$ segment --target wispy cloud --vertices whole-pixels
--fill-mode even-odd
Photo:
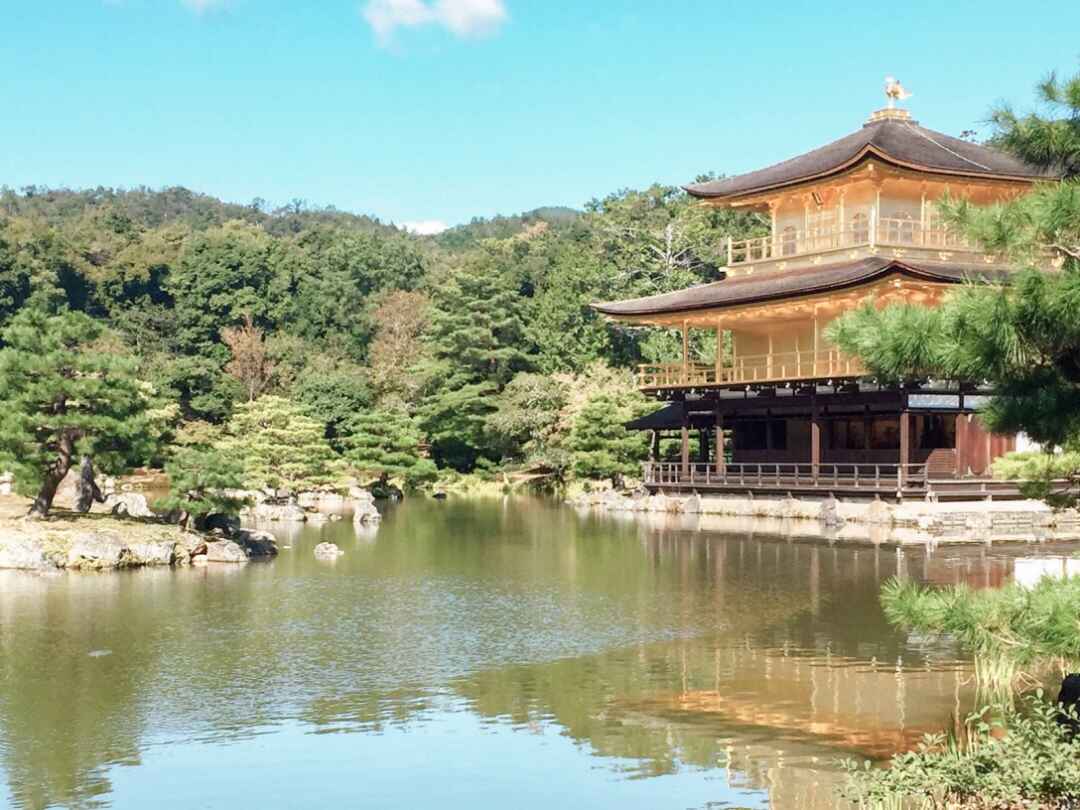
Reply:
[[[405,230],[418,235],[435,235],[447,230],[449,226],[445,222],[438,220],[422,220],[418,221],[403,222],[401,225]]]
[[[361,13],[380,41],[383,45],[390,41],[396,29],[430,25],[440,26],[460,37],[479,36],[493,32],[508,19],[508,14],[503,0],[368,0]]]

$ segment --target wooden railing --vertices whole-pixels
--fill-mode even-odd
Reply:
[[[793,258],[843,248],[869,246],[907,247],[972,251],[979,251],[978,247],[963,234],[947,227],[938,220],[924,222],[907,218],[877,217],[873,211],[864,223],[838,225],[802,230],[790,230],[752,239],[728,241],[728,266],[734,266],[767,260]]]
[[[859,489],[888,491],[899,490],[925,489],[929,481],[926,463],[912,464],[811,463],[728,463],[723,465],[695,463],[684,465],[679,462],[645,462],[643,466],[643,480],[646,485],[657,487],[718,487],[745,486],[757,488],[793,489],[810,488]]]
[[[638,367],[637,381],[640,389],[651,389],[787,381],[806,379],[824,379],[862,376],[867,373],[865,366],[857,359],[845,355],[834,348],[815,351],[810,350],[739,356],[718,368],[714,364],[690,363],[643,364]]]

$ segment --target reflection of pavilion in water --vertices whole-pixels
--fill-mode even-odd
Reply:
[[[842,546],[767,535],[715,536],[686,530],[683,515],[660,520],[650,515],[639,521],[641,545],[651,565],[678,583],[671,597],[677,603],[695,590],[700,599],[686,604],[687,612],[708,610],[699,595],[709,592],[720,629],[705,636],[642,645],[591,656],[488,671],[460,680],[454,688],[477,713],[523,725],[555,723],[569,736],[622,771],[627,760],[635,762],[632,772],[647,777],[690,769],[717,769],[736,788],[766,790],[773,808],[822,808],[838,806],[836,788],[844,778],[837,762],[846,757],[884,759],[899,750],[912,748],[926,733],[943,731],[976,707],[970,667],[950,645],[908,637],[887,626],[876,601],[881,581],[898,573],[923,581],[993,587],[1009,580],[1033,558],[1059,565],[1060,548],[1019,546],[1012,549],[973,547],[939,549]]]
[[[636,646],[585,657],[493,670],[463,679],[454,687],[477,713],[523,725],[554,722],[598,756],[611,757],[617,769],[627,760],[637,763],[632,772],[648,777],[688,769],[717,769],[737,788],[767,790],[773,808],[834,807],[841,774],[837,761],[847,756],[879,759],[915,744],[925,733],[939,731],[974,707],[967,663],[957,661],[951,649],[913,648],[886,624],[876,603],[880,581],[900,571],[919,577],[934,560],[885,548],[855,548],[742,537],[715,537],[653,526],[642,529],[641,542],[651,565],[674,576],[673,601],[707,582],[720,629],[708,635]],[[699,601],[687,604],[687,611],[709,609]]]
[[[940,731],[952,717],[962,716],[973,707],[966,666],[956,661],[877,661],[790,646],[760,647],[749,637],[742,640],[711,638],[652,644],[595,656],[487,672],[463,680],[455,687],[475,712],[526,726],[554,722],[595,755],[614,758],[613,766],[622,770],[627,760],[637,762],[631,773],[649,777],[689,769],[718,769],[733,787],[767,790],[772,808],[834,807],[841,774],[837,761],[847,756],[881,758],[913,745],[927,732]]]

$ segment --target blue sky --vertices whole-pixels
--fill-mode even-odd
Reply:
[[[547,205],[582,206],[589,198],[655,181],[682,183],[707,170],[733,174],[780,160],[851,131],[882,103],[883,76],[894,74],[915,94],[906,104],[924,125],[953,135],[978,126],[991,103],[1004,98],[1026,107],[1035,82],[1050,69],[1080,70],[1080,2],[911,1],[895,4],[698,0],[200,0],[3,0],[0,79],[6,116],[0,131],[0,184],[67,186],[183,185],[233,201],[304,199],[399,222],[432,220],[449,223]]]

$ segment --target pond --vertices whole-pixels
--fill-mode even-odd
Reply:
[[[993,585],[1012,577],[1016,557],[1054,556],[1054,548],[903,550],[887,547],[848,547],[747,531],[734,534],[689,532],[677,518],[591,515],[542,499],[436,501],[413,499],[388,509],[379,529],[354,529],[350,521],[276,529],[284,548],[273,563],[47,577],[0,571],[0,806],[145,808],[324,807],[610,808],[833,807],[841,758],[883,757],[929,730],[940,730],[973,706],[969,663],[948,644],[910,637],[889,628],[876,601],[879,582],[900,571],[923,580]],[[314,559],[312,548],[330,539],[346,551],[335,563]]]

